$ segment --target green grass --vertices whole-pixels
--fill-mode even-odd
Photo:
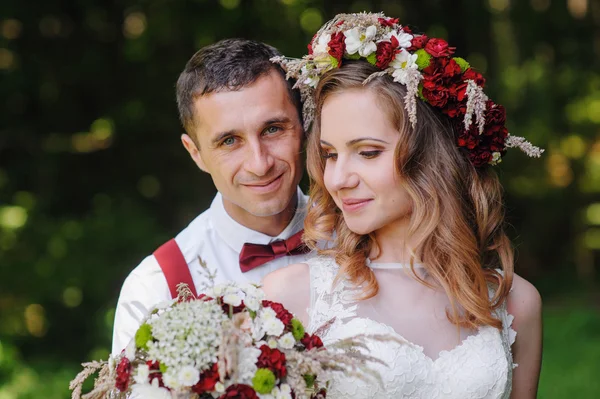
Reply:
[[[542,369],[538,398],[543,399],[589,399],[600,398],[600,311],[579,305],[570,305],[566,307],[549,308],[544,311],[544,345]]]

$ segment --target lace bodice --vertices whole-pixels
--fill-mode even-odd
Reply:
[[[308,261],[311,277],[311,303],[308,329],[310,333],[319,333],[326,345],[347,337],[359,334],[385,334],[395,337],[398,341],[368,341],[369,353],[385,363],[371,365],[381,376],[382,384],[375,381],[369,382],[354,378],[334,378],[328,391],[327,398],[373,399],[378,398],[452,398],[461,399],[482,398],[491,399],[510,398],[513,363],[510,347],[514,341],[516,333],[511,328],[512,316],[508,314],[504,306],[500,307],[494,315],[504,322],[502,331],[490,326],[484,326],[475,331],[462,331],[457,335],[458,328],[448,322],[444,312],[438,309],[447,305],[439,291],[426,287],[407,274],[408,270],[395,270],[401,273],[376,275],[381,288],[380,292],[384,297],[391,293],[396,300],[399,296],[401,301],[393,303],[398,311],[387,312],[381,302],[356,301],[356,289],[345,281],[334,282],[338,267],[331,258],[318,257]],[[419,296],[418,304],[410,303],[407,294]],[[439,344],[448,348],[438,351]],[[392,302],[390,295],[383,303]],[[425,313],[422,309],[434,309]],[[385,286],[394,288],[386,291]],[[408,336],[417,337],[411,341]]]

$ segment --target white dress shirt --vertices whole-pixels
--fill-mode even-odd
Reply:
[[[268,244],[274,241],[286,239],[302,229],[306,210],[307,198],[298,187],[298,205],[295,215],[287,227],[275,238],[250,229],[234,221],[224,209],[222,195],[218,192],[209,209],[198,216],[182,231],[174,237],[189,267],[195,286],[200,288],[206,282],[205,274],[201,273],[198,256],[204,261],[209,269],[217,271],[215,283],[230,281],[259,283],[265,275],[279,268],[296,263],[302,263],[311,256],[310,254],[280,257],[245,273],[240,272],[239,255],[244,243]],[[127,276],[120,293],[115,316],[112,351],[113,355],[119,354],[128,344],[135,334],[142,320],[155,305],[171,299],[169,288],[165,277],[155,257],[150,254]]]

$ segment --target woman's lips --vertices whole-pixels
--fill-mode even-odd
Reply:
[[[352,212],[357,211],[363,208],[373,200],[371,199],[365,199],[350,198],[346,199],[342,199],[342,206],[344,211],[347,212]]]

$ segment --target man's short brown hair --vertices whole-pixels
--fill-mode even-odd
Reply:
[[[234,38],[226,39],[205,47],[196,52],[187,63],[177,82],[176,91],[178,109],[181,122],[188,134],[194,139],[195,122],[194,117],[194,100],[198,97],[214,92],[239,90],[250,85],[263,76],[273,71],[277,71],[285,81],[285,74],[279,65],[272,63],[270,58],[281,55],[276,48],[263,43],[245,39]],[[298,90],[292,89],[294,81],[286,81],[291,102],[296,106],[301,123],[302,121],[302,107]]]

